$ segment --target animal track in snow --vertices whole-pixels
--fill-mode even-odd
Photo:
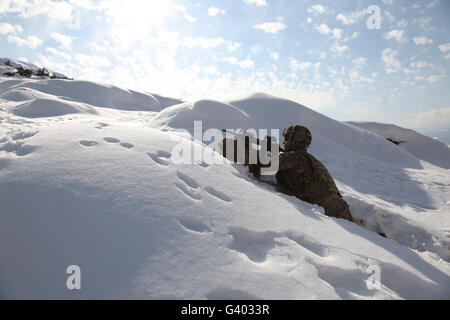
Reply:
[[[268,231],[267,232],[261,231],[252,231],[244,228],[238,227],[230,227],[229,233],[233,238],[230,248],[239,252],[245,255],[252,261],[256,263],[260,263],[265,261],[267,256],[268,252],[275,247],[275,242],[274,238],[278,235],[274,232]]]
[[[320,257],[325,257],[327,256],[327,252],[326,248],[325,248],[318,243],[314,242],[313,240],[308,238],[306,235],[301,235],[289,234],[288,233],[287,238],[295,242],[309,251]]]
[[[209,193],[211,195],[225,202],[232,202],[232,199],[227,195],[209,186],[207,186],[206,188],[205,186],[205,191]]]
[[[200,186],[199,185],[196,180],[179,171],[177,171],[177,177],[187,185],[192,188],[196,189]]]
[[[180,217],[178,221],[181,226],[189,231],[203,234],[211,232],[211,230],[209,227],[199,220],[191,217]]]
[[[229,248],[237,251],[247,256],[247,258],[256,263],[260,263],[265,261],[270,250],[286,246],[300,247],[321,258],[327,257],[328,253],[327,249],[322,247],[321,244],[316,242],[311,238],[306,235],[294,234],[290,232],[285,233],[281,233],[270,231],[254,231],[239,227],[229,227],[229,233],[232,237],[232,242]]]
[[[198,165],[204,168],[208,168],[210,165],[205,162],[201,162],[203,163],[199,163]]]
[[[125,142],[119,144],[121,145],[121,146],[127,149],[131,149],[135,146],[133,144]]]
[[[94,127],[98,129],[103,129],[105,127],[109,126],[109,124],[105,123],[99,123]]]
[[[199,189],[199,186],[195,179],[194,179],[179,171],[176,172],[177,176],[180,180],[182,182],[176,182],[175,185],[184,193],[191,198],[195,200],[202,200],[201,196],[199,192],[194,189]]]
[[[29,154],[33,152],[36,148],[36,146],[35,146],[23,143],[25,142],[14,140],[10,140],[6,138],[7,139],[1,139],[2,143],[0,143],[0,151],[4,151],[8,153],[13,153],[17,155],[18,156],[24,156]]]
[[[80,144],[87,147],[91,147],[97,145],[97,142],[89,140],[83,140],[79,141]]]
[[[120,141],[119,139],[112,137],[105,137],[103,138],[106,142],[111,143],[119,143]]]
[[[192,199],[198,201],[202,199],[200,194],[195,190],[189,187],[186,184],[178,182],[174,184],[179,189],[187,196]]]
[[[171,156],[171,154],[167,152],[163,151],[157,151],[157,153],[156,154],[148,153],[147,154],[154,162],[158,164],[163,166],[167,166],[169,165],[169,161],[165,159],[169,159]]]
[[[37,134],[38,131],[20,131],[11,134],[11,139],[14,140],[21,140],[29,138]]]

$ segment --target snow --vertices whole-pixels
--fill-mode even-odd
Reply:
[[[292,101],[262,94],[225,102],[204,100],[193,103],[98,83],[84,81],[23,79],[0,77],[0,274],[0,298],[119,299],[294,299],[450,299],[450,230],[449,171],[443,167],[364,129],[336,121]],[[280,193],[272,186],[255,180],[249,176],[245,167],[231,163],[213,164],[205,159],[188,164],[176,164],[175,153],[181,142],[218,161],[223,159],[202,141],[192,140],[193,122],[202,120],[203,131],[212,128],[261,128],[282,129],[295,122],[311,129],[313,140],[310,152],[326,165],[355,216],[365,220],[367,226],[363,228],[348,221],[325,216],[321,208]],[[78,265],[81,270],[81,290],[67,290],[65,269],[70,265]],[[367,285],[373,267],[380,269],[380,286],[374,289]],[[434,151],[434,144],[424,141],[422,147]],[[378,232],[386,233],[387,238],[379,237]],[[432,160],[441,159],[437,152]],[[176,129],[186,129],[189,135]]]
[[[450,148],[445,144],[439,141],[420,134],[413,130],[400,127],[395,125],[370,122],[346,122],[348,123],[381,136],[399,143],[399,146],[403,148],[416,157],[440,167],[447,169],[450,169]]]
[[[25,69],[31,70],[36,73],[39,69],[36,65],[29,63],[21,61],[18,61],[11,59],[0,58],[0,75],[4,75],[5,73],[12,72],[14,73],[18,71],[16,70],[21,67]],[[68,79],[68,77],[60,73],[50,70],[48,70],[50,75],[54,78],[64,79]],[[30,78],[36,79],[40,79],[47,78],[50,78],[46,76],[40,77],[34,75]],[[25,77],[18,75],[13,76],[16,78],[23,78]]]

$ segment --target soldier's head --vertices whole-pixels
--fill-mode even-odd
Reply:
[[[300,150],[306,151],[311,144],[312,138],[310,131],[306,127],[298,125],[292,125],[283,131],[285,151],[289,151]]]

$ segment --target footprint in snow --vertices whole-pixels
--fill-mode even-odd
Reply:
[[[131,149],[135,146],[133,144],[125,142],[119,144],[121,145],[121,146],[127,149]]]
[[[98,129],[103,129],[105,127],[109,126],[109,124],[105,123],[99,123],[94,127]]]
[[[217,198],[222,201],[230,203],[231,201],[232,203],[232,199],[227,195],[209,186],[207,187],[205,187],[205,191],[207,192],[214,197]]]
[[[177,177],[183,182],[190,187],[196,189],[200,186],[199,185],[196,180],[179,171],[177,171]]]
[[[197,232],[195,233],[205,234],[211,232],[211,230],[209,227],[199,220],[191,217],[180,217],[178,221],[178,222],[182,227],[191,232]]]
[[[119,143],[120,141],[119,139],[112,137],[105,137],[103,138],[106,142],[111,143]]]
[[[180,180],[181,181],[174,184],[184,193],[189,197],[192,199],[197,200],[202,200],[201,196],[199,192],[194,189],[199,189],[199,185],[196,181],[196,180],[179,171],[176,172],[177,176]]]
[[[185,184],[183,183],[177,182],[176,181],[175,186],[188,197],[194,200],[200,201],[202,199],[200,194],[195,190],[191,188]]]
[[[97,142],[89,140],[83,140],[79,141],[80,144],[87,147],[91,147],[97,145]]]
[[[169,165],[169,161],[167,159],[171,158],[171,154],[167,152],[163,151],[157,151],[157,153],[156,154],[148,153],[147,154],[153,161],[154,162],[158,164],[158,165],[167,166]]]

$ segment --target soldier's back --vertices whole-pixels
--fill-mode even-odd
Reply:
[[[348,206],[340,194],[332,176],[323,164],[313,156],[305,151],[301,151],[297,150],[280,154],[279,170],[276,176],[278,184],[289,193],[304,201],[322,206],[325,210],[325,214],[342,218],[351,219],[351,215]]]

